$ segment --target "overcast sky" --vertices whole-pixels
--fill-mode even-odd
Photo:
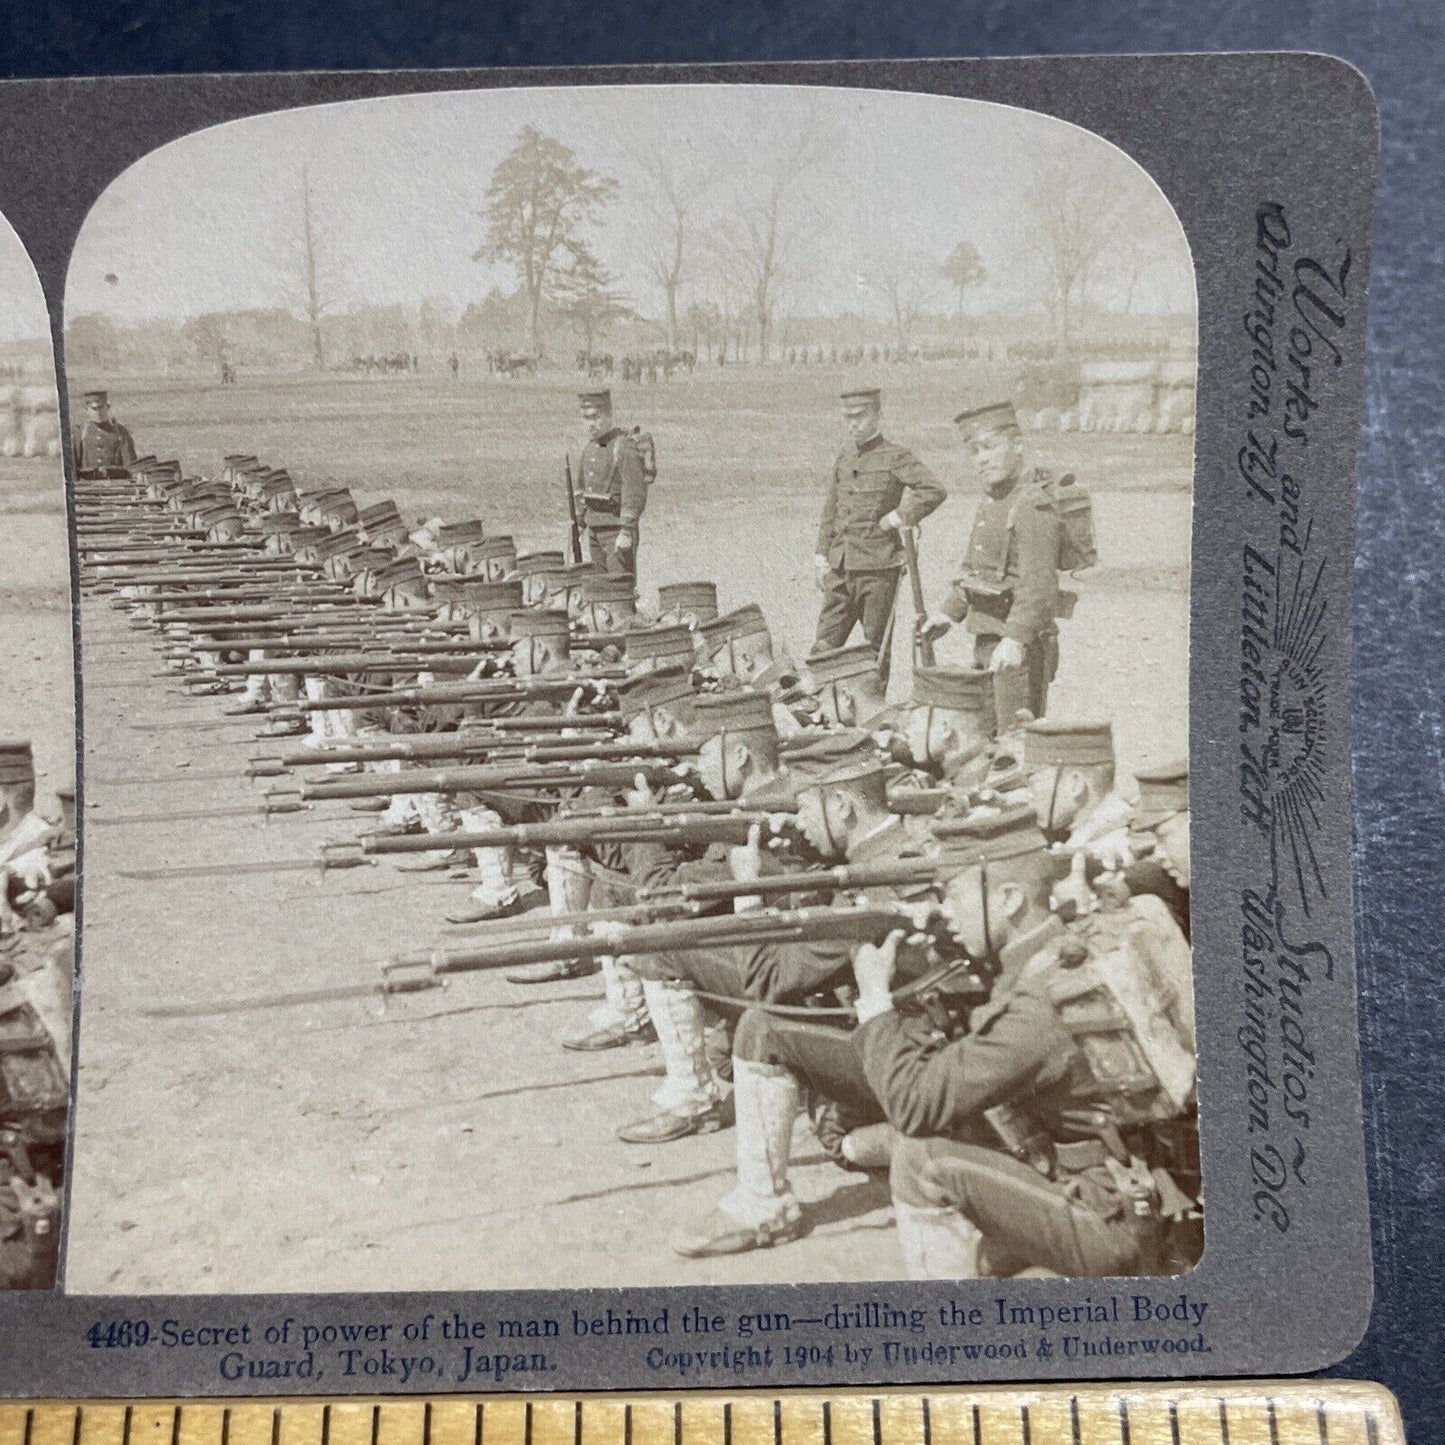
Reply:
[[[762,86],[666,86],[472,91],[360,101],[281,112],[203,131],[159,149],[123,174],[97,203],[78,240],[67,286],[67,313],[100,311],[122,322],[294,302],[301,166],[309,164],[325,247],[330,308],[440,298],[457,312],[495,285],[514,286],[511,270],[472,261],[485,233],[480,213],[490,174],[528,122],[574,149],[581,163],[621,180],[623,189],[592,236],[594,248],[639,309],[657,315],[661,300],[640,259],[646,224],[630,147],[666,139],[689,175],[714,171],[716,180],[699,208],[699,258],[687,298],[713,290],[703,254],[705,236],[730,224],[756,191],[781,139],[795,133],[807,114],[829,139],[833,157],[800,192],[798,219],[815,233],[804,274],[793,285],[782,309],[799,314],[886,309],[872,279],[878,255],[916,254],[931,268],[962,238],[978,247],[990,276],[969,299],[970,310],[1017,309],[1036,298],[1040,254],[1025,200],[1034,164],[1071,148],[1097,152],[1101,191],[1131,208],[1148,260],[1131,264],[1135,311],[1190,311],[1195,297],[1186,243],[1162,194],[1133,162],[1102,140],[1037,113],[968,100],[847,89]],[[1095,284],[1098,301],[1118,305],[1126,281],[1118,266]]]
[[[49,340],[49,326],[43,295],[38,276],[28,254],[8,221],[0,215],[0,344],[17,341]]]

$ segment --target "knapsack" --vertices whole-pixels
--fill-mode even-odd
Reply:
[[[1073,573],[1094,567],[1099,562],[1093,524],[1092,498],[1086,488],[1079,484],[1071,472],[1056,478],[1042,472],[1037,474],[1036,481],[1060,523],[1060,545],[1058,567],[1060,571]]]
[[[645,481],[649,487],[656,481],[658,472],[655,442],[651,434],[642,431],[639,426],[634,426],[630,434],[630,439],[638,451],[642,464]]]

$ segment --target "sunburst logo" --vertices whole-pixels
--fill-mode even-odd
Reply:
[[[1326,772],[1320,749],[1327,732],[1326,668],[1321,658],[1326,639],[1327,598],[1324,586],[1325,560],[1310,570],[1302,560],[1287,583],[1283,566],[1276,571],[1276,598],[1264,728],[1265,740],[1261,755],[1272,814],[1271,851],[1276,877],[1294,879],[1301,908],[1308,915],[1313,903],[1326,899],[1328,891],[1315,847],[1325,795]]]

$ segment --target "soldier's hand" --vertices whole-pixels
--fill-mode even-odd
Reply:
[[[1005,669],[1022,666],[1025,660],[1025,650],[1023,644],[1013,638],[1005,637],[998,642],[989,661],[989,671],[995,674]]]
[[[903,520],[898,510],[893,510],[879,519],[879,526],[884,529],[896,532],[901,532],[904,526]]]
[[[891,932],[881,944],[862,943],[856,951],[853,963],[854,973],[858,988],[857,1006],[860,1018],[870,1017],[891,1007],[891,987],[896,969],[898,947],[904,937],[904,929]]]
[[[630,530],[624,528],[617,535],[614,549],[618,552],[630,552],[634,545],[634,538]]]
[[[831,571],[831,567],[826,557],[822,555],[815,555],[813,561],[816,583],[820,590],[826,590],[828,581]]]
[[[761,849],[761,824],[753,823],[749,828],[747,844],[731,847],[728,851],[729,868],[735,881],[742,883],[756,882],[761,875],[762,868]]]
[[[922,619],[919,625],[920,636],[931,641],[940,638],[948,632],[953,626],[953,620],[944,613],[930,613]]]

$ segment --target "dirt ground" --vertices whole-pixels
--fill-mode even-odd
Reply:
[[[45,459],[0,458],[0,737],[31,740],[35,755],[41,808],[50,810],[54,803],[54,788],[74,782],[74,692],[68,559],[63,476],[58,462]]]
[[[86,721],[86,931],[76,1138],[66,1276],[71,1291],[106,1293],[541,1287],[895,1278],[901,1270],[884,1187],[826,1163],[805,1125],[798,1126],[795,1181],[814,1227],[798,1244],[729,1261],[683,1262],[661,1242],[674,1224],[706,1210],[731,1185],[731,1133],[646,1149],[616,1143],[614,1126],[646,1111],[659,1066],[655,1048],[576,1056],[556,1047],[601,995],[597,979],[525,989],[486,975],[456,977],[444,992],[168,1022],[143,1016],[144,1007],[369,981],[387,953],[477,935],[443,923],[462,888],[410,879],[385,864],[359,872],[247,874],[244,862],[312,856],[321,838],[355,836],[364,822],[339,804],[272,821],[218,814],[256,800],[239,774],[256,745],[244,720],[217,726],[218,700],[183,698],[158,679],[151,639],[98,599],[82,607]],[[577,432],[571,379],[452,382],[425,376],[404,380],[326,379],[220,388],[110,382],[116,409],[144,449],[211,471],[225,451],[249,449],[309,480],[336,477],[365,501],[393,495],[406,512],[482,517],[491,532],[513,530],[522,546],[562,545],[561,448]],[[617,388],[619,419],[653,431],[662,471],[643,524],[642,594],[662,582],[712,576],[726,608],[756,599],[796,654],[808,651],[817,602],[809,568],[824,471],[839,442],[835,393],[859,374],[812,370],[711,372],[651,388]],[[1076,617],[1065,625],[1055,716],[1112,716],[1123,771],[1185,752],[1190,442],[1176,437],[1031,436],[1039,461],[1077,474],[1094,491],[1103,565],[1088,576]],[[925,365],[899,379],[886,430],[918,451],[956,495],[925,527],[929,595],[940,595],[972,516],[972,483],[946,418],[990,391],[987,377]],[[203,863],[232,870],[212,879],[122,880],[118,870]],[[124,822],[125,816],[216,810],[213,818]],[[907,691],[901,650],[894,691]]]

